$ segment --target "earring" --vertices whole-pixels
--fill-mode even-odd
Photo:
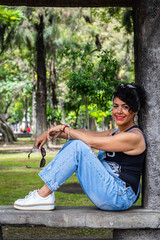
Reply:
[[[134,120],[137,125],[138,123],[138,117],[137,113],[134,117]]]

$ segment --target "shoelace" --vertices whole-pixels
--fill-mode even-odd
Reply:
[[[30,191],[28,195],[24,197],[26,198],[25,199],[29,198],[29,197],[37,192],[37,190],[33,190],[35,191]]]

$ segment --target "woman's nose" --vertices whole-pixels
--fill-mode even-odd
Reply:
[[[117,110],[118,113],[121,113],[122,111],[122,107],[120,105]]]

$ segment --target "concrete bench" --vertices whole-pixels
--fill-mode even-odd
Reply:
[[[32,137],[32,133],[14,133],[17,138],[27,138]]]
[[[148,230],[148,237],[143,238],[149,240],[160,239],[160,210],[145,209],[138,207],[133,207],[126,211],[120,211],[116,212],[110,211],[104,211],[100,210],[95,207],[83,207],[85,206],[77,207],[56,207],[56,210],[52,211],[22,211],[16,210],[11,206],[0,206],[0,225],[3,226],[5,225],[10,226],[43,226],[57,228],[99,228],[114,229],[114,239],[128,239],[126,240],[135,239],[139,239],[143,240],[142,235],[143,234],[139,235],[139,231],[145,231],[145,237]],[[128,231],[133,231],[133,238],[128,236]],[[155,231],[157,232],[158,229],[159,237],[155,236]],[[1,232],[0,240],[4,239],[3,238],[1,229]],[[120,238],[121,233],[123,233],[123,238]],[[124,238],[124,234],[126,231],[126,238]]]

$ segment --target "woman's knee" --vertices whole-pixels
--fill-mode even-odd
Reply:
[[[85,148],[90,149],[90,148],[87,144],[80,140],[73,140],[72,144],[76,146],[77,147],[81,148]]]

